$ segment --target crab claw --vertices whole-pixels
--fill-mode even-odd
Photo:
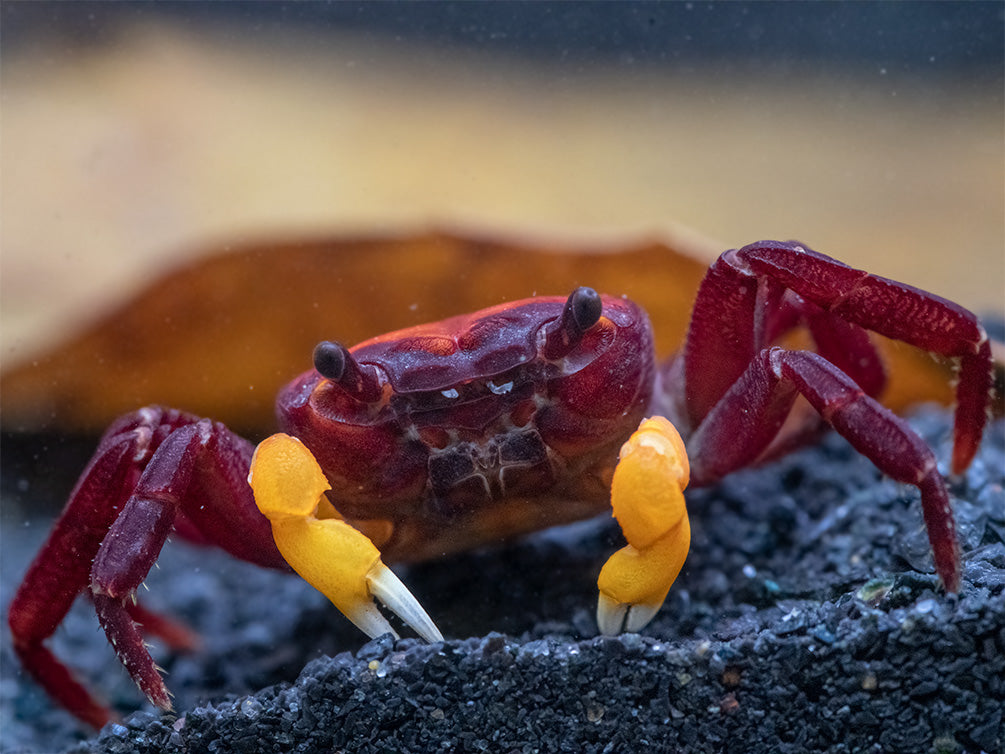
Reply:
[[[597,614],[598,626],[603,634],[614,635],[624,630],[637,632],[655,616],[684,564],[690,544],[690,529],[683,493],[689,481],[689,466],[683,442],[673,425],[663,417],[644,420],[621,449],[611,488],[613,514],[618,521],[629,544],[610,558],[601,571],[598,581],[599,595]]]
[[[297,439],[285,434],[276,434],[264,440],[255,451],[249,478],[259,510],[270,520],[278,549],[292,569],[327,597],[346,617],[371,638],[390,632],[397,638],[397,634],[375,605],[374,596],[428,642],[440,641],[444,638],[423,608],[394,573],[381,562],[379,551],[365,535],[339,518],[323,495],[330,487],[312,453]]]

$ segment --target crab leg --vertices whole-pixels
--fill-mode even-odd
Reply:
[[[327,597],[355,625],[372,638],[388,632],[398,635],[374,604],[374,596],[428,642],[441,641],[443,637],[419,603],[395,575],[381,562],[379,551],[365,535],[339,518],[323,494],[330,486],[310,451],[297,439],[285,434],[276,434],[263,441],[256,449],[249,478],[259,510],[271,521],[275,541],[282,555],[298,574]]]
[[[735,266],[739,274],[745,274],[745,268],[756,274],[766,276],[826,310],[854,324],[940,355],[958,360],[957,400],[952,467],[953,473],[962,473],[976,453],[987,418],[988,395],[992,385],[992,364],[988,337],[974,314],[955,303],[911,286],[858,270],[798,244],[767,241],[744,246],[731,258],[728,252],[721,259]]]
[[[143,582],[175,524],[184,521],[186,536],[223,547],[235,555],[267,567],[287,568],[271,540],[268,522],[259,515],[245,479],[254,447],[215,422],[152,405],[120,419],[106,432],[51,535],[31,566],[10,607],[9,618],[14,647],[24,666],[50,694],[81,719],[99,728],[112,714],[83,687],[45,645],[80,592],[88,593],[111,644],[136,683],[155,705],[170,709],[170,698],[143,641],[143,634],[156,635],[178,650],[197,646],[196,636],[180,624],[136,605],[134,590]]]
[[[821,352],[842,367],[851,366],[850,373],[872,396],[882,385],[882,378],[873,367],[860,368],[855,364],[875,359],[854,328],[864,328],[957,361],[958,369],[957,398],[952,465],[953,473],[963,472],[976,452],[987,418],[988,396],[993,376],[989,340],[975,315],[957,304],[902,283],[869,274],[792,242],[764,241],[725,253],[711,266],[699,290],[684,351],[683,368],[688,419],[692,428],[697,427],[762,349],[769,346],[785,289],[830,315],[829,334],[825,334],[821,318],[804,311],[814,337],[822,340]],[[851,324],[852,328],[834,329],[836,318]]]
[[[617,519],[629,544],[611,556],[601,571],[598,581],[599,594],[597,613],[598,626],[603,634],[613,635],[623,631],[638,631],[653,618],[663,603],[686,558],[690,542],[690,529],[683,493],[689,481],[689,465],[683,442],[673,425],[663,417],[655,417],[644,421],[621,449],[611,488],[613,514]]]
[[[863,392],[859,386],[839,369],[816,353],[772,348],[763,350],[708,416],[689,441],[694,479],[698,483],[715,480],[756,460],[777,433],[797,394],[802,394],[827,422],[884,473],[897,481],[915,486],[920,490],[922,507],[937,570],[948,592],[959,591],[960,569],[954,520],[945,485],[939,473],[933,452],[908,424]]]
[[[129,474],[134,458],[145,450],[151,439],[151,432],[148,426],[123,430],[112,426],[101,442],[97,452],[70,496],[70,502],[54,527],[50,536],[26,574],[22,585],[11,602],[8,617],[15,651],[23,666],[48,693],[77,717],[96,727],[107,721],[109,712],[72,674],[69,670],[43,643],[57,628],[88,581],[93,557],[120,507],[128,495]],[[106,489],[109,480],[120,480],[118,488]],[[66,553],[75,553],[77,557],[65,557]]]
[[[104,538],[91,566],[90,589],[98,618],[124,667],[151,702],[162,709],[171,708],[170,698],[158,668],[146,648],[141,631],[144,615],[131,608],[134,594],[154,564],[180,512],[184,512],[203,538],[261,565],[277,567],[284,565],[268,540],[266,524],[257,517],[242,477],[252,448],[220,425],[207,420],[198,420],[172,430],[155,450],[130,495]],[[227,537],[234,531],[241,531],[241,537]]]

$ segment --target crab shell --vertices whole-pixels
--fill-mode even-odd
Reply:
[[[602,296],[601,317],[563,357],[544,357],[545,328],[561,316],[566,298],[542,297],[499,305],[485,310],[386,334],[357,345],[349,351],[359,366],[377,377],[380,397],[372,401],[360,401],[313,369],[294,379],[278,396],[277,413],[282,430],[301,439],[315,455],[332,487],[329,498],[340,514],[371,536],[388,561],[417,561],[593,515],[610,505],[610,485],[618,450],[641,420],[651,402],[656,369],[651,326],[645,312],[628,299]]]

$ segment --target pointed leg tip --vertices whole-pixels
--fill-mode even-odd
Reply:
[[[169,713],[173,712],[173,705],[170,700],[151,700],[152,704],[158,708],[161,712],[165,713]]]
[[[977,451],[977,446],[972,444],[962,446],[958,445],[954,448],[950,467],[951,473],[955,476],[961,476],[967,471]]]
[[[948,573],[940,575],[945,591],[949,594],[959,594],[961,587],[961,574],[959,568],[956,568]]]
[[[171,699],[171,695],[163,681],[157,676],[157,682],[143,683],[141,688],[150,703],[162,712],[169,712],[173,711],[173,705]]]
[[[95,704],[85,709],[70,709],[70,712],[79,719],[96,730],[99,730],[107,724],[111,722],[119,722],[121,718],[109,709],[103,706]]]

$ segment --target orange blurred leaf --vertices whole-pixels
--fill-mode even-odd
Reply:
[[[610,294],[626,294],[647,308],[653,321],[659,355],[668,357],[682,342],[695,292],[712,254],[708,245],[696,242],[681,250],[657,242],[624,248],[505,242],[467,236],[432,233],[415,236],[250,244],[229,253],[213,255],[159,279],[128,302],[46,354],[4,372],[0,397],[3,427],[7,431],[99,432],[116,416],[150,403],[162,403],[223,421],[237,430],[261,435],[272,429],[274,394],[292,377],[310,367],[313,346],[324,338],[350,344],[387,331],[533,295],[565,295],[576,285],[589,285]],[[896,409],[919,400],[950,400],[948,367],[906,346],[883,346],[893,360],[890,402]]]

